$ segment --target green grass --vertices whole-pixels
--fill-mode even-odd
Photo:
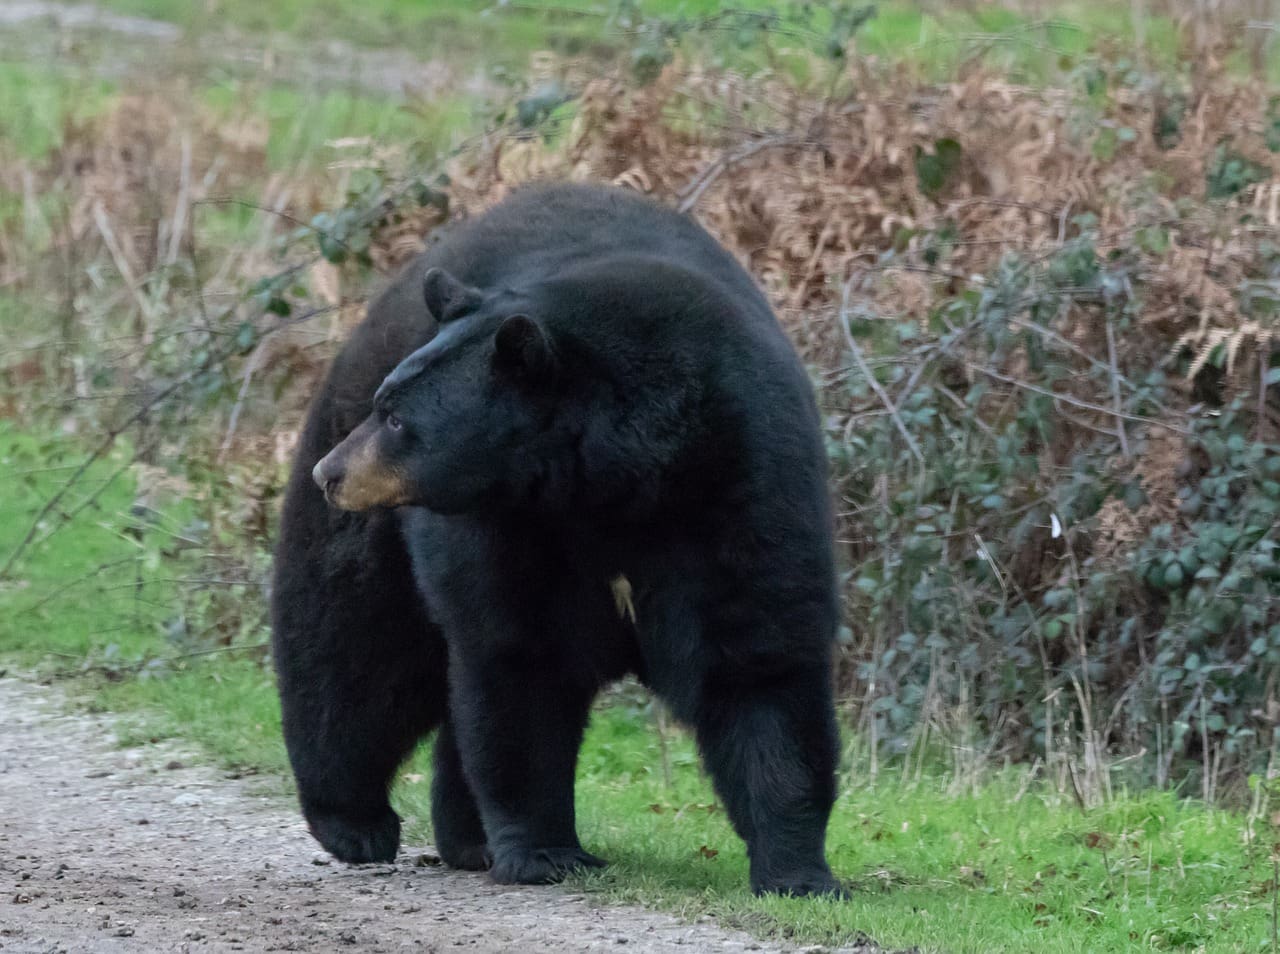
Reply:
[[[167,612],[162,593],[136,591],[134,583],[149,557],[148,551],[125,533],[133,488],[121,468],[128,460],[128,449],[122,447],[91,470],[57,510],[40,524],[28,556],[16,565],[12,578],[0,581],[0,651],[19,652],[25,661],[58,658],[80,662],[91,653],[110,651],[126,659],[155,648],[150,634]],[[24,538],[43,503],[78,468],[86,452],[75,442],[62,438],[38,438],[16,433],[0,422],[0,481],[6,489],[0,500],[0,559],[5,559]],[[59,529],[59,514],[82,508],[70,529]]]
[[[586,844],[613,862],[606,871],[577,879],[576,886],[605,900],[643,903],[691,917],[709,912],[725,924],[808,943],[839,944],[864,931],[883,943],[943,952],[1099,952],[1141,950],[1269,951],[1271,868],[1266,845],[1245,846],[1243,817],[1163,793],[1124,793],[1104,808],[1082,813],[1070,798],[1014,769],[991,772],[977,791],[953,792],[952,778],[942,772],[907,783],[885,771],[875,786],[848,770],[828,835],[830,861],[855,888],[847,902],[752,898],[746,889],[746,854],[714,799],[687,735],[676,733],[669,743],[670,786],[664,784],[661,747],[641,695],[629,688],[597,711],[581,756],[577,789],[580,831]],[[272,676],[259,660],[234,653],[189,657],[164,636],[173,593],[161,582],[172,570],[151,560],[152,548],[127,534],[133,489],[126,472],[108,484],[95,505],[30,551],[13,579],[0,586],[0,664],[68,673],[94,667],[76,683],[88,705],[126,713],[126,745],[171,735],[206,747],[211,761],[262,771],[272,791],[290,790]],[[82,450],[68,438],[38,439],[0,427],[0,553],[7,555],[48,495],[82,459]],[[394,796],[411,841],[429,840],[429,746],[403,768]],[[67,501],[73,507],[114,473],[126,458],[125,449],[91,468],[83,487]],[[182,524],[185,505],[176,500],[157,530]],[[152,583],[137,591],[138,574]]]
[[[709,912],[726,924],[809,943],[846,944],[863,931],[882,943],[943,952],[1090,952],[1197,949],[1221,951],[1269,950],[1269,862],[1263,846],[1250,853],[1242,843],[1242,818],[1164,793],[1124,794],[1108,806],[1083,814],[1069,797],[1036,782],[1026,786],[1021,770],[992,774],[975,793],[949,794],[950,779],[942,774],[909,784],[896,779],[871,787],[852,778],[844,787],[831,822],[827,847],[833,868],[855,886],[847,903],[751,897],[746,888],[747,866],[743,847],[717,806],[688,739],[682,733],[671,742],[671,787],[663,783],[659,742],[649,723],[634,706],[616,704],[597,713],[581,757],[577,790],[580,830],[587,846],[612,861],[609,870],[579,879],[581,887],[611,900],[637,902],[689,915]],[[421,757],[403,773],[396,803],[410,821],[409,836],[427,838],[429,770]]]
[[[531,51],[547,47],[568,50],[596,41],[623,47],[631,40],[606,30],[607,3],[576,0],[504,7],[460,1],[374,0],[353,4],[307,0],[262,3],[257,0],[226,0],[216,5],[173,0],[107,0],[111,10],[173,21],[185,27],[193,44],[233,43],[235,30],[256,38],[276,36],[299,56],[316,39],[337,38],[368,46],[393,45],[423,60],[440,59],[470,73],[479,67],[521,72]],[[1102,44],[1114,49],[1133,46],[1133,27],[1128,8],[1088,0],[1059,5],[1050,21],[1034,22],[1020,12],[982,5],[973,13],[901,3],[883,4],[857,36],[861,54],[912,62],[934,75],[947,76],[978,52],[1015,81],[1048,82],[1061,79]],[[367,137],[380,144],[447,143],[479,126],[487,108],[472,94],[439,95],[406,108],[400,97],[339,89],[322,93],[295,87],[284,78],[267,84],[191,58],[190,78],[197,100],[214,118],[259,118],[268,124],[267,149],[271,171],[289,171],[332,159],[324,144],[342,137]],[[83,120],[106,107],[119,92],[115,81],[93,78],[94,56],[111,62],[111,37],[98,37],[66,63],[14,62],[0,64],[0,146],[20,158],[39,160],[60,143],[66,123]],[[1148,57],[1157,65],[1172,66],[1177,47],[1174,27],[1166,18],[1152,18],[1146,28]],[[697,17],[721,7],[710,0],[648,0],[641,8],[650,15]],[[0,194],[0,219],[13,218],[21,197]],[[784,63],[800,78],[812,72],[807,58],[784,57]],[[764,0],[747,0],[738,7],[768,8]],[[775,47],[796,46],[792,40],[780,37]],[[735,57],[760,58],[750,51],[736,51]],[[1280,78],[1280,57],[1272,60]]]
[[[104,107],[112,91],[112,84],[106,81],[53,71],[35,64],[0,62],[0,142],[5,154],[25,159],[40,159],[61,143],[66,125],[88,119]]]
[[[224,0],[212,13],[203,5],[177,0],[106,0],[106,8],[178,23],[194,36],[231,27],[253,33],[291,37],[336,36],[361,46],[411,49],[421,58],[520,68],[530,51],[543,48],[573,51],[594,43],[625,46],[627,38],[606,28],[614,4],[604,0],[552,0],[546,3],[505,5],[465,0],[371,0],[360,4],[296,0],[267,5],[250,0]],[[902,2],[877,4],[877,15],[860,29],[856,45],[861,54],[912,62],[934,75],[945,76],[979,52],[991,66],[1003,69],[1017,80],[1046,81],[1102,47],[1131,50],[1136,44],[1130,6],[1091,0],[1059,3],[1039,17],[994,3],[976,6],[972,11]],[[729,6],[709,0],[641,0],[640,10],[649,17],[695,19],[729,8],[744,10],[780,10],[786,5],[765,0],[742,0]],[[1145,56],[1155,65],[1172,66],[1177,50],[1177,27],[1168,16],[1150,16],[1145,23]],[[794,38],[785,38],[778,46],[795,46]]]
[[[281,792],[291,789],[273,675],[255,660],[231,658],[214,662],[190,662],[166,665],[164,672],[116,681],[98,682],[90,699],[93,708],[133,714],[132,731],[122,734],[122,746],[152,738],[171,737],[201,745],[216,760],[231,767],[248,768],[277,776]]]
[[[485,54],[488,62],[517,65],[528,52],[546,43],[550,34],[553,42],[564,47],[595,36],[602,18],[591,13],[600,7],[585,0],[561,0],[543,11],[535,5],[513,5],[508,9],[498,9],[498,4],[465,0],[365,0],[359,3],[344,3],[337,0],[283,0],[269,4],[251,0],[224,0],[211,11],[207,5],[179,0],[111,0],[103,6],[114,11],[177,23],[193,36],[230,28],[256,35],[282,35],[292,37],[333,37],[367,48],[390,46],[411,50],[422,59],[445,58]]]
[[[218,79],[198,90],[198,99],[212,122],[237,121],[249,116],[266,122],[268,131],[267,152],[272,170],[291,170],[307,162],[326,162],[326,142],[345,137],[367,137],[377,144],[411,143],[442,140],[477,127],[479,103],[470,97],[460,96],[418,104],[411,110],[395,99],[342,90],[329,90],[318,95],[280,83],[264,85],[241,80]],[[37,161],[61,145],[67,124],[85,121],[107,109],[120,94],[120,88],[112,81],[75,78],[36,64],[0,63],[0,143],[11,155]]]
[[[336,156],[329,144],[338,139],[366,137],[379,146],[425,142],[448,144],[453,137],[480,126],[480,103],[467,96],[457,96],[420,104],[413,111],[396,100],[347,91],[330,91],[317,95],[277,83],[267,87],[228,80],[205,88],[199,98],[216,123],[220,118],[257,117],[268,123],[267,156],[271,170],[288,171],[332,161]]]

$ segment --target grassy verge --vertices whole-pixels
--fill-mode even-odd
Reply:
[[[266,153],[270,170],[297,174],[332,160],[334,154],[327,144],[345,138],[365,138],[380,146],[420,143],[448,143],[451,137],[476,127],[479,104],[471,97],[459,95],[421,103],[411,112],[402,103],[353,91],[334,90],[315,95],[282,83],[265,86],[232,81],[215,83],[201,90],[200,99],[213,122],[234,121],[247,116],[260,120],[267,129]]]
[[[430,4],[406,0],[374,0],[357,4],[288,0],[267,5],[249,0],[230,0],[213,5],[188,3],[183,0],[111,0],[101,6],[116,12],[172,22],[195,34],[230,26],[247,33],[337,37],[361,46],[410,48],[425,59],[435,56],[484,53],[490,59],[503,51],[494,49],[495,40],[515,54],[532,49],[546,40],[548,24],[565,40],[598,32],[597,4],[579,0],[544,5],[483,3],[469,0],[434,0]]]
[[[330,90],[318,94],[297,89],[286,82],[265,83],[215,76],[197,86],[196,97],[206,123],[243,123],[250,118],[265,126],[267,155],[273,171],[294,171],[302,164],[324,158],[326,142],[345,137],[367,137],[382,145],[447,141],[450,135],[476,127],[475,98],[461,95],[415,104],[412,111],[396,100],[351,90]],[[38,161],[60,146],[68,128],[110,109],[123,93],[122,84],[110,79],[97,79],[86,73],[71,75],[37,63],[0,63],[0,143],[22,159]]]
[[[1027,780],[1023,772],[992,773],[973,786],[957,792],[954,778],[942,773],[906,785],[899,778],[868,786],[854,767],[832,817],[828,845],[832,866],[855,885],[852,900],[840,903],[751,898],[744,890],[747,859],[699,773],[688,740],[678,740],[670,788],[662,783],[656,740],[648,727],[615,708],[599,715],[583,759],[579,792],[585,837],[617,865],[585,883],[613,898],[656,904],[687,913],[709,911],[731,924],[819,943],[847,943],[863,930],[883,944],[953,952],[1025,951],[1066,952],[1200,947],[1218,950],[1258,949],[1268,934],[1263,899],[1271,864],[1243,849],[1239,817],[1207,810],[1168,794],[1124,795],[1102,809],[1083,814],[1061,793]]]
[[[1120,794],[1108,805],[1083,813],[1068,795],[1021,769],[983,771],[972,779],[941,770],[901,776],[883,769],[873,785],[851,755],[828,837],[831,863],[856,889],[847,903],[752,898],[746,890],[746,857],[698,766],[691,740],[678,731],[662,742],[641,694],[624,688],[597,711],[582,753],[578,785],[580,827],[585,843],[611,860],[610,869],[578,880],[578,887],[604,900],[642,903],[690,917],[706,914],[761,935],[825,944],[846,943],[863,931],[883,943],[952,953],[1005,951],[1271,950],[1271,864],[1263,831],[1252,846],[1245,838],[1248,819],[1166,793]],[[186,520],[183,501],[174,500],[140,533],[130,507],[134,490],[122,454],[93,467],[80,495],[61,510],[83,508],[70,524],[50,517],[12,581],[0,588],[0,657],[6,665],[79,675],[85,703],[126,713],[126,743],[172,735],[203,745],[215,761],[260,771],[282,793],[289,788],[272,677],[255,648],[197,653],[172,639],[170,583],[158,578],[151,556]],[[15,491],[0,497],[0,552],[7,554],[83,452],[68,439],[41,439],[0,429],[0,468]],[[410,841],[429,840],[429,753],[425,747],[402,770],[395,794]]]
[[[706,0],[642,0],[634,4],[586,0],[557,0],[546,4],[490,3],[447,0],[426,4],[408,0],[379,0],[358,4],[331,4],[302,0],[266,5],[247,0],[227,0],[214,6],[171,0],[105,0],[104,8],[176,23],[193,35],[233,27],[253,34],[283,37],[336,36],[363,47],[411,48],[421,58],[519,68],[531,51],[548,48],[573,54],[597,46],[623,46],[632,41],[617,14],[632,7],[640,16],[689,21],[713,17],[727,10],[781,14],[785,25],[799,5],[773,0],[744,0],[728,5]],[[929,4],[898,2],[876,4],[876,15],[858,31],[857,49],[861,54],[909,62],[939,77],[976,57],[1020,80],[1044,80],[1088,54],[1124,48],[1152,66],[1173,67],[1179,53],[1178,17],[1190,14],[1174,5],[1169,16],[1144,9],[1135,26],[1135,8],[1089,0],[1051,4]],[[1280,79],[1280,61],[1273,57],[1267,67],[1271,79]],[[824,20],[820,15],[814,26],[821,31]]]
[[[86,78],[74,78],[19,63],[0,63],[0,142],[10,147],[22,159],[39,159],[60,144],[65,125],[84,119],[102,109],[113,89],[110,82]]]

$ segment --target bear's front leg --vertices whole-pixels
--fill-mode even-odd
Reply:
[[[605,862],[583,850],[576,833],[574,799],[576,760],[596,686],[585,680],[570,680],[552,647],[530,635],[531,648],[507,647],[499,650],[451,652],[451,709],[463,766],[487,834],[491,877],[499,883],[544,884],[558,881],[577,868],[603,866]]]

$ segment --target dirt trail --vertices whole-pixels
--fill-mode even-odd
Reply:
[[[6,952],[317,951],[445,951],[462,947],[474,952],[625,951],[641,954],[790,950],[704,924],[687,925],[662,914],[621,907],[597,907],[565,888],[500,887],[479,876],[420,863],[433,856],[428,846],[406,846],[396,864],[347,867],[321,854],[287,801],[255,792],[250,782],[223,778],[201,758],[167,743],[126,750],[116,745],[111,717],[68,712],[59,690],[0,677],[0,951]],[[845,948],[846,954],[876,954],[878,947]]]

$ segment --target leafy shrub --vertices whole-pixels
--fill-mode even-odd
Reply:
[[[912,322],[870,321],[843,308],[838,316],[893,409],[884,406],[858,364],[823,394],[831,413],[828,444],[846,512],[850,619],[858,621],[857,660],[852,669],[864,724],[892,751],[904,753],[924,744],[939,714],[963,707],[981,718],[1010,756],[1024,758],[1085,736],[1099,752],[1153,752],[1138,774],[1162,785],[1191,771],[1209,796],[1227,768],[1244,769],[1270,746],[1276,713],[1271,698],[1280,655],[1280,559],[1273,529],[1280,514],[1280,447],[1257,439],[1258,418],[1238,399],[1191,414],[1178,410],[1176,383],[1165,374],[1163,349],[1131,349],[1124,375],[1105,355],[1093,356],[1067,337],[1083,310],[1122,333],[1141,310],[1142,270],[1124,254],[1099,257],[1095,221],[1084,216],[1078,236],[1041,261],[1007,254],[979,287],[943,302],[924,329]],[[1152,504],[1153,483],[1166,499]]]

